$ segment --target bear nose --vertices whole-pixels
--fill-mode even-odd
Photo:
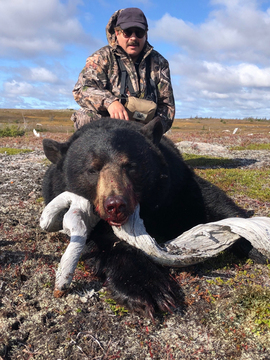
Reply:
[[[105,211],[111,216],[117,216],[117,215],[125,213],[127,208],[127,204],[123,197],[118,195],[119,196],[110,196],[105,200],[104,205]]]

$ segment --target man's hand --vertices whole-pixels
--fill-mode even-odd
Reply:
[[[126,120],[129,120],[129,117],[127,112],[124,106],[117,100],[113,102],[112,102],[108,108],[109,109],[107,109],[109,113],[111,118]]]

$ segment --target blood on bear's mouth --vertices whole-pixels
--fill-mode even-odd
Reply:
[[[128,216],[124,218],[120,220],[121,219],[112,219],[108,217],[106,220],[109,224],[109,225],[114,226],[120,226],[124,225],[127,221],[128,220]]]
[[[99,206],[96,207],[96,210],[100,217],[107,222],[112,226],[121,226],[127,222],[129,217],[134,210],[132,205],[132,209],[128,205],[126,200],[124,196],[118,195],[113,195],[108,197],[104,200],[102,205],[103,205],[101,210]]]

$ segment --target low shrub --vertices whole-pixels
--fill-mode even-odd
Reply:
[[[25,130],[22,129],[18,126],[14,125],[8,126],[8,125],[3,128],[0,129],[0,137],[12,137],[23,136],[25,134]]]

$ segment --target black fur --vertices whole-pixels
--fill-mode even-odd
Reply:
[[[97,186],[101,171],[108,166],[114,166],[130,181],[132,189],[127,191],[127,196],[120,196],[124,206],[132,207],[133,202],[140,202],[140,213],[149,234],[158,241],[166,241],[174,238],[196,225],[229,217],[248,217],[248,213],[239,207],[220,189],[197,176],[185,163],[173,143],[166,136],[161,137],[161,125],[157,118],[144,127],[127,121],[108,119],[102,119],[84,126],[75,133],[66,144],[60,144],[50,140],[44,140],[44,152],[53,163],[44,177],[43,192],[46,204],[63,191],[68,190],[89,199],[93,204],[97,199]],[[155,310],[166,310],[175,305],[177,296],[174,284],[166,270],[150,261],[147,256],[116,238],[107,222],[101,220],[89,238],[96,243],[95,259],[98,275],[104,278],[115,299],[129,308],[152,316]],[[116,194],[112,194],[113,202]]]

